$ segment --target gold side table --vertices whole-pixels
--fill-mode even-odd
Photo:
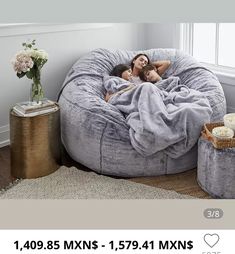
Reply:
[[[11,173],[13,177],[22,178],[35,178],[47,175],[57,170],[61,163],[61,149],[60,126],[60,110],[58,105],[58,110],[45,114],[29,117],[24,117],[16,115],[11,109],[10,114],[10,141],[11,163]]]

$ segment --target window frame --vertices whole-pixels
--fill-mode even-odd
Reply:
[[[212,64],[201,62],[204,66],[213,71],[218,77],[220,81],[226,84],[231,85],[235,85],[235,69],[234,67],[230,67],[219,65],[218,64],[218,51],[219,43],[218,45],[219,39],[219,32],[218,34],[219,28],[219,23],[215,23],[216,25],[216,46],[215,48],[216,52],[215,59],[215,64]],[[193,56],[193,24],[195,23],[182,23],[180,29],[180,49],[187,53]]]

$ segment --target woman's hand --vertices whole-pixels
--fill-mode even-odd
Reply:
[[[159,74],[161,77],[164,73],[169,67],[171,63],[169,60],[162,60],[160,61],[156,61],[152,63],[157,69],[158,74]]]

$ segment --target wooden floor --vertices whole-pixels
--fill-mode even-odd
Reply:
[[[209,198],[211,197],[198,186],[196,179],[196,168],[185,172],[172,175],[166,175],[155,177],[145,177],[131,178],[127,180],[139,183],[170,190],[174,190],[177,192],[197,197],[198,198]],[[10,184],[12,180],[10,173],[10,150],[9,145],[0,149],[0,189],[4,188]],[[68,166],[68,167],[73,166],[83,170],[89,171],[89,169],[82,165],[74,161],[64,152],[63,154],[62,164]]]

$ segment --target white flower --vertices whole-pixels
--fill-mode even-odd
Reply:
[[[26,52],[26,54],[31,57],[37,59],[48,60],[48,55],[44,50],[40,49],[41,50],[33,49],[28,49],[24,51]]]
[[[36,58],[36,50],[32,49],[23,50],[25,51],[25,55],[26,53],[29,57]]]
[[[39,50],[37,51],[38,55],[39,58],[44,60],[48,60],[48,56],[47,52],[41,49],[42,50]]]

